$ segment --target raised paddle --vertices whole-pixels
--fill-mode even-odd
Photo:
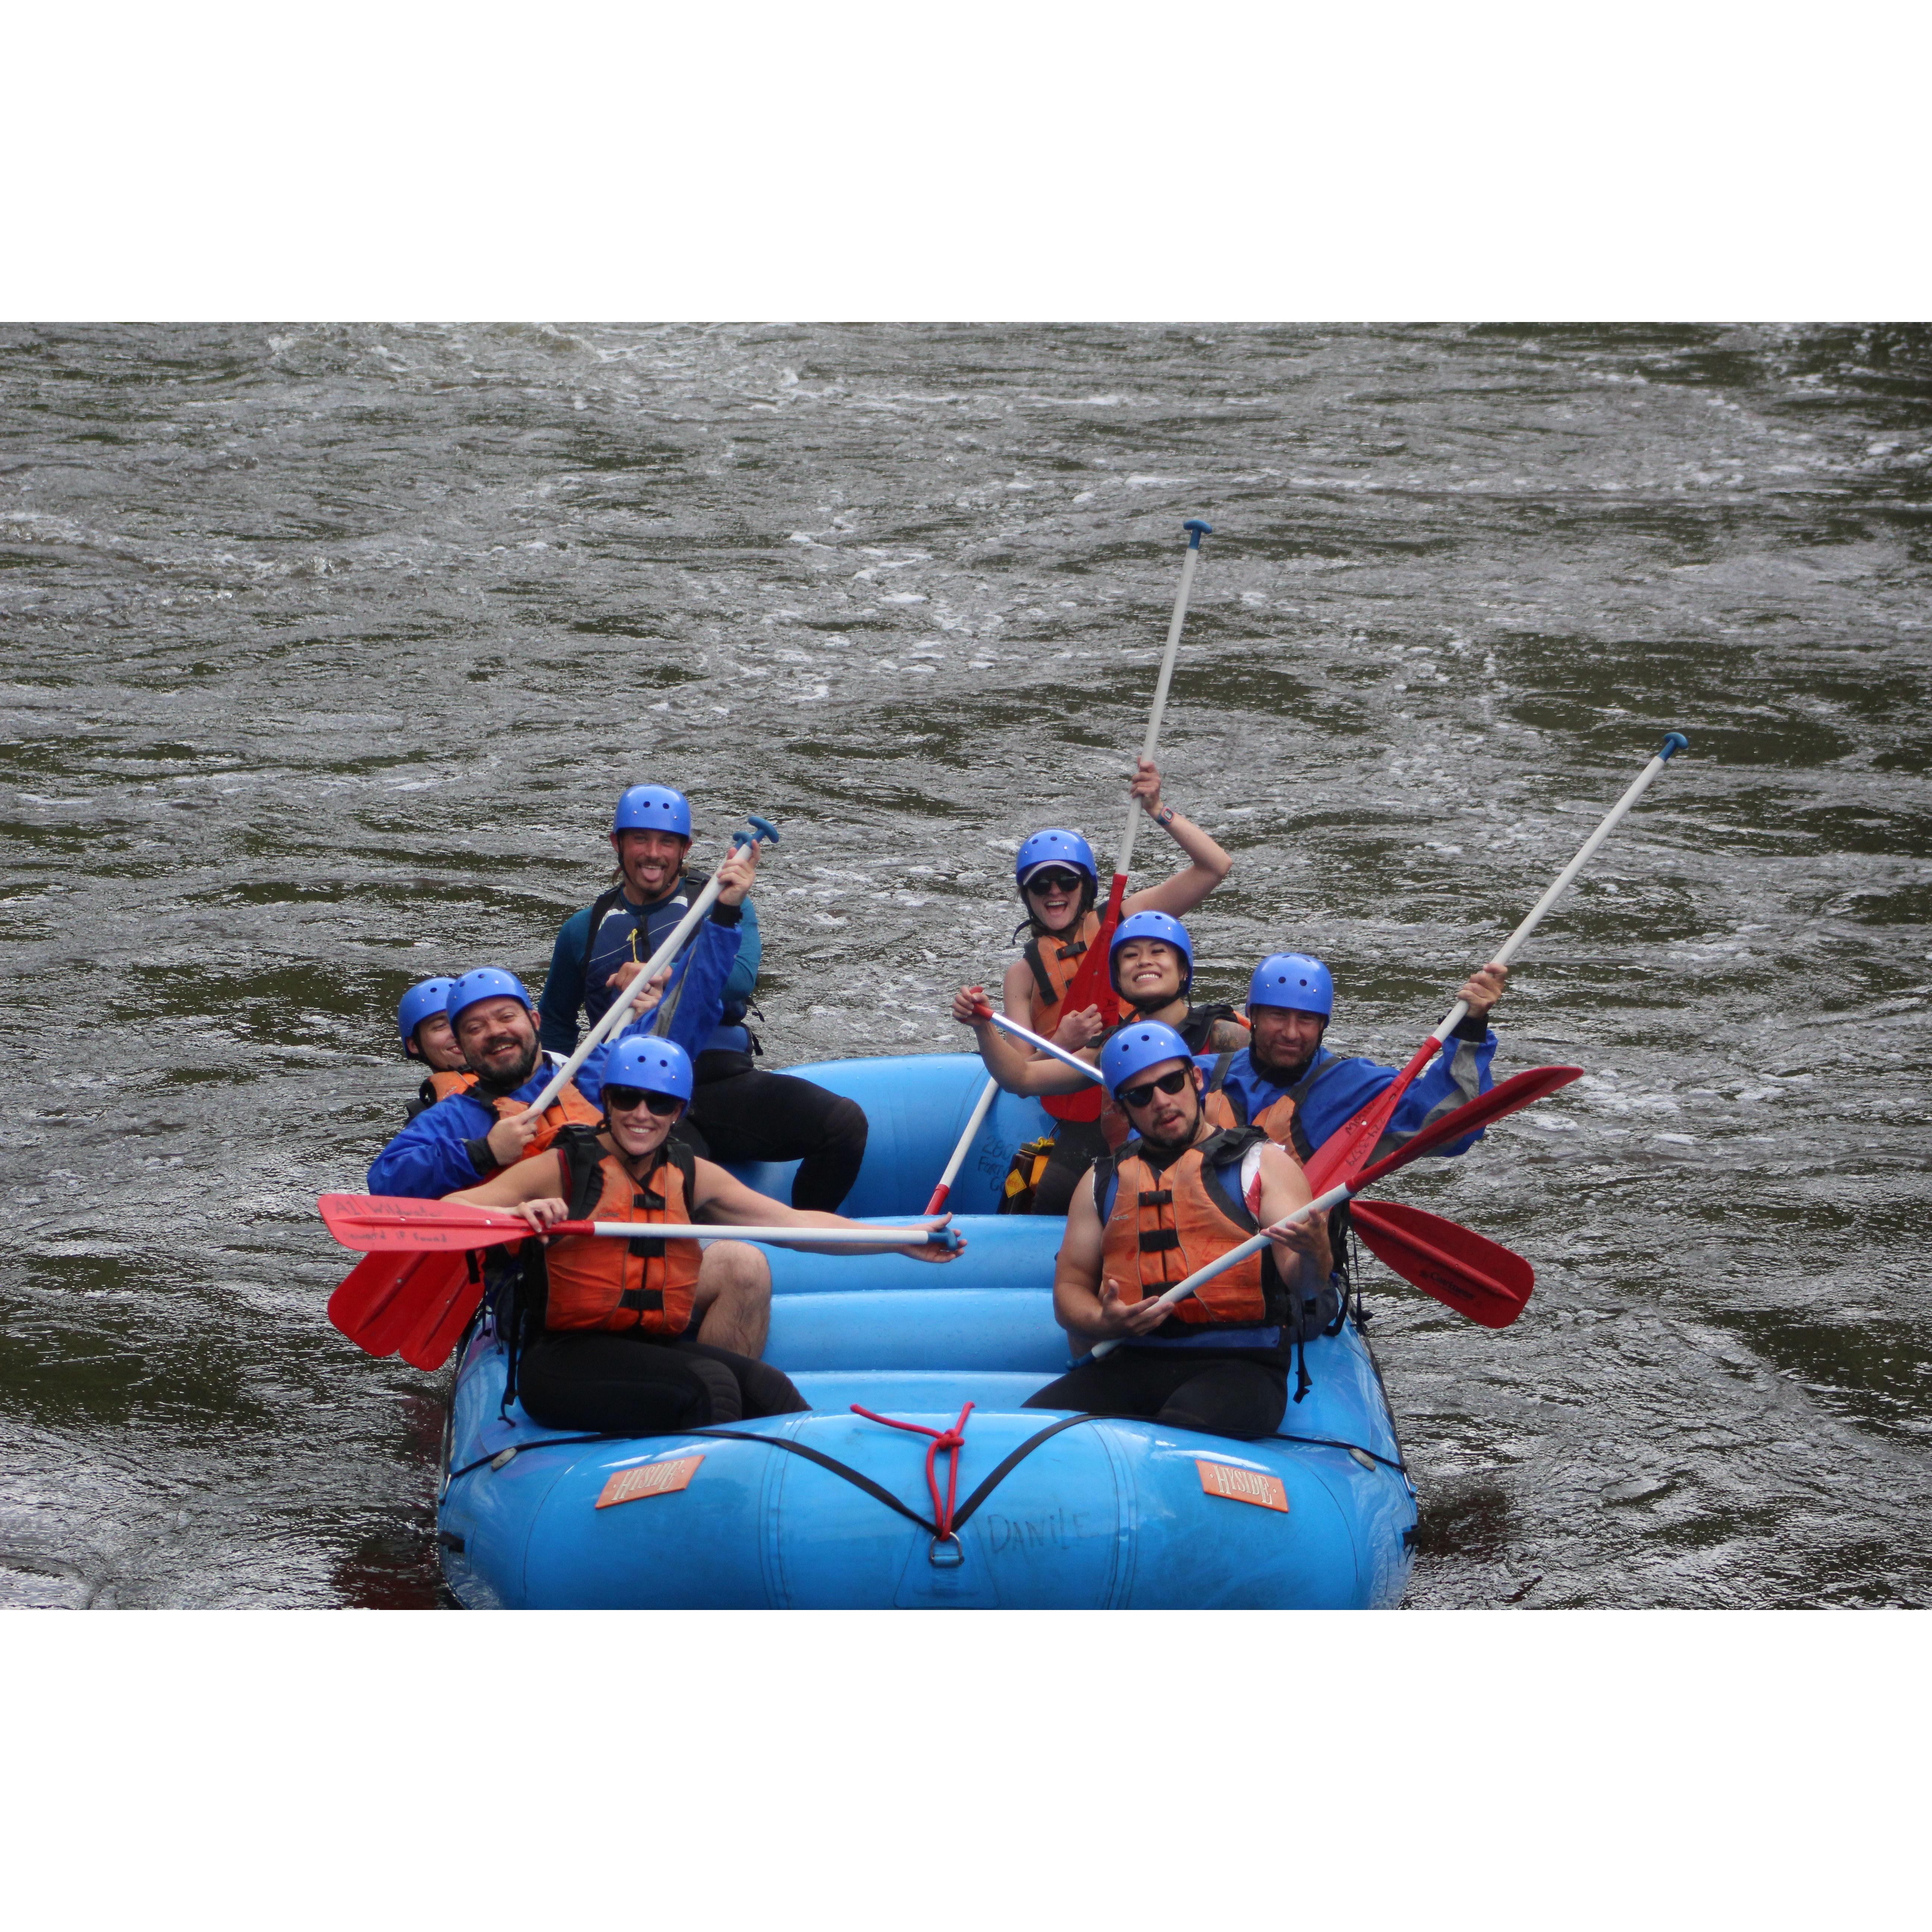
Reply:
[[[1408,1163],[1529,1105],[1582,1076],[1582,1067],[1550,1066],[1526,1070],[1438,1119],[1387,1156],[1362,1170],[1352,1180],[1335,1184],[1275,1226],[1283,1228],[1302,1222],[1355,1196]],[[1265,1228],[1168,1289],[1159,1299],[1160,1306],[1170,1306],[1196,1293],[1205,1282],[1266,1248],[1272,1236]],[[1091,1354],[1096,1360],[1113,1352],[1124,1338],[1109,1338],[1095,1343]]]
[[[1364,1245],[1397,1274],[1471,1318],[1498,1327],[1519,1313],[1534,1282],[1529,1262],[1500,1244],[1449,1220],[1414,1209],[1398,1210],[1386,1204],[1364,1204],[1354,1216]],[[982,1004],[984,1017],[1099,1082],[1104,1079],[1099,1070]],[[1502,1322],[1489,1319],[1508,1308]]]
[[[1466,1003],[1458,1000],[1393,1083],[1323,1143],[1305,1166],[1310,1185],[1318,1190],[1361,1171],[1386,1130],[1403,1094],[1443,1046],[1468,1011]],[[1506,968],[1589,860],[1676,754],[1688,748],[1688,738],[1675,730],[1667,735],[1660,749],[1616,804],[1491,960]]]
[[[481,1284],[464,1253],[446,1251],[418,1251],[400,1258],[392,1254],[368,1254],[336,1288],[328,1304],[328,1319],[346,1337],[372,1356],[388,1357],[422,1324],[427,1311],[442,1310],[473,1288],[471,1310],[481,1294]]]
[[[1063,1012],[1072,1012],[1097,1004],[1110,1025],[1119,1018],[1119,1003],[1112,986],[1108,959],[1111,940],[1120,916],[1138,825],[1143,814],[1138,800],[1130,797],[1104,913],[1097,933],[1070,985],[1061,1005]],[[1185,523],[1189,539],[1141,756],[1151,759],[1156,748],[1203,536],[1213,533],[1210,526],[1198,518]],[[1042,1104],[1055,1119],[1090,1120],[1098,1118],[1099,1107],[1089,1095],[1077,1094],[1046,1096]]]
[[[656,974],[674,960],[718,898],[723,886],[715,872],[675,928],[586,1034],[566,1061],[558,1067],[526,1111],[526,1114],[541,1114],[578,1071],[596,1048],[622,1025]],[[732,834],[734,847],[779,840],[778,830],[769,820],[748,813],[747,822],[754,830]]]
[[[331,1234],[345,1246],[368,1251],[471,1250],[530,1238],[534,1232],[527,1220],[507,1211],[460,1203],[415,1198],[334,1194],[320,1196],[317,1204]],[[902,1246],[920,1242],[956,1250],[963,1238],[950,1227],[924,1222],[911,1226],[832,1228],[810,1226],[611,1222],[565,1220],[542,1231],[547,1236],[592,1236],[629,1240],[640,1238],[640,1226],[650,1240],[730,1238],[814,1246]]]

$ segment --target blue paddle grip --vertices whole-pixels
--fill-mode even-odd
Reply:
[[[1187,520],[1184,525],[1184,530],[1190,532],[1190,549],[1199,549],[1202,537],[1213,533],[1212,526],[1204,520],[1197,518]]]
[[[1659,755],[1666,761],[1677,752],[1688,749],[1689,740],[1684,734],[1674,731],[1666,736]]]
[[[766,842],[778,843],[781,836],[778,829],[770,820],[758,814],[747,813],[748,823],[754,829],[758,838]],[[752,842],[751,836],[741,831],[733,834],[733,844],[741,846]]]

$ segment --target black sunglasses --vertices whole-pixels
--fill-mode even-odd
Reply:
[[[1051,890],[1071,892],[1077,890],[1084,882],[1083,875],[1072,872],[1057,870],[1033,874],[1027,881],[1025,889],[1029,893]]]
[[[685,1104],[679,1096],[620,1084],[610,1084],[602,1088],[602,1097],[607,1111],[633,1112],[641,1102],[655,1118],[665,1118],[672,1115]]]
[[[1192,1068],[1183,1067],[1152,1081],[1120,1089],[1118,1097],[1128,1106],[1136,1109],[1148,1105],[1156,1091],[1169,1095],[1178,1094],[1186,1083]]]

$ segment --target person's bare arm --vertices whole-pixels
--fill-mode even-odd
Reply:
[[[959,1023],[973,1027],[979,1052],[988,1072],[1004,1090],[1018,1094],[1033,1096],[1076,1092],[1094,1083],[1047,1056],[1038,1054],[978,1015],[985,999],[983,988],[972,986],[962,988],[954,997],[952,1016]]]
[[[1070,1336],[1088,1342],[1125,1337],[1148,1332],[1168,1318],[1169,1311],[1159,1308],[1153,1298],[1132,1304],[1121,1300],[1118,1282],[1103,1277],[1103,1228],[1094,1200],[1091,1173],[1077,1184],[1070,1208],[1066,1232],[1058,1257],[1053,1292],[1055,1319]]]
[[[868,1233],[863,1223],[828,1211],[800,1210],[754,1191],[716,1162],[700,1158],[694,1161],[694,1213],[701,1213],[705,1222],[724,1228],[738,1226],[852,1229],[856,1235]],[[813,1252],[857,1254],[903,1253],[920,1260],[943,1262],[952,1260],[955,1251],[926,1242],[882,1250],[874,1239],[871,1244],[812,1244]],[[937,1225],[950,1225],[950,1216]]]
[[[1328,1280],[1334,1264],[1324,1213],[1273,1235],[1273,1249],[1277,1270],[1284,1283],[1301,1280],[1304,1292],[1316,1292]],[[1259,1217],[1263,1226],[1271,1230],[1286,1217],[1307,1204],[1312,1197],[1301,1167],[1278,1147],[1270,1145],[1262,1148],[1260,1166],[1261,1195]]]
[[[564,1181],[561,1156],[547,1153],[518,1161],[479,1186],[444,1197],[447,1201],[460,1204],[507,1209],[522,1214],[538,1231],[566,1216],[566,1204],[562,1198]]]
[[[1233,865],[1232,856],[1201,827],[1176,811],[1170,812],[1164,827],[1191,862],[1186,868],[1155,885],[1127,896],[1123,902],[1123,914],[1156,910],[1179,918],[1195,909],[1227,877]],[[1130,790],[1157,824],[1162,823],[1161,775],[1154,760],[1143,758]]]

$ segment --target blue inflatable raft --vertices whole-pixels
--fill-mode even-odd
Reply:
[[[485,1313],[462,1348],[447,1433],[438,1532],[446,1577],[466,1606],[524,1608],[1326,1608],[1394,1606],[1405,1591],[1417,1510],[1377,1370],[1352,1322],[1306,1349],[1313,1386],[1270,1439],[1252,1443],[1021,1406],[1067,1366],[1067,1338],[1052,1319],[1050,1287],[1063,1220],[992,1214],[1014,1150],[1051,1124],[1035,1102],[1000,1095],[952,1192],[968,1250],[949,1265],[770,1250],[774,1297],[767,1358],[789,1372],[812,1412],[646,1440],[563,1436],[502,1405],[507,1356]],[[975,1057],[934,1055],[837,1061],[795,1070],[860,1102],[871,1120],[867,1160],[844,1211],[898,1220],[921,1212],[984,1082]],[[939,1539],[928,1468],[932,1438],[855,1414],[854,1405],[928,1432],[951,1430],[970,1402],[955,1472],[943,1450],[934,1462],[940,1493],[952,1483],[955,1534]],[[790,1168],[740,1168],[752,1186],[788,1198]]]

